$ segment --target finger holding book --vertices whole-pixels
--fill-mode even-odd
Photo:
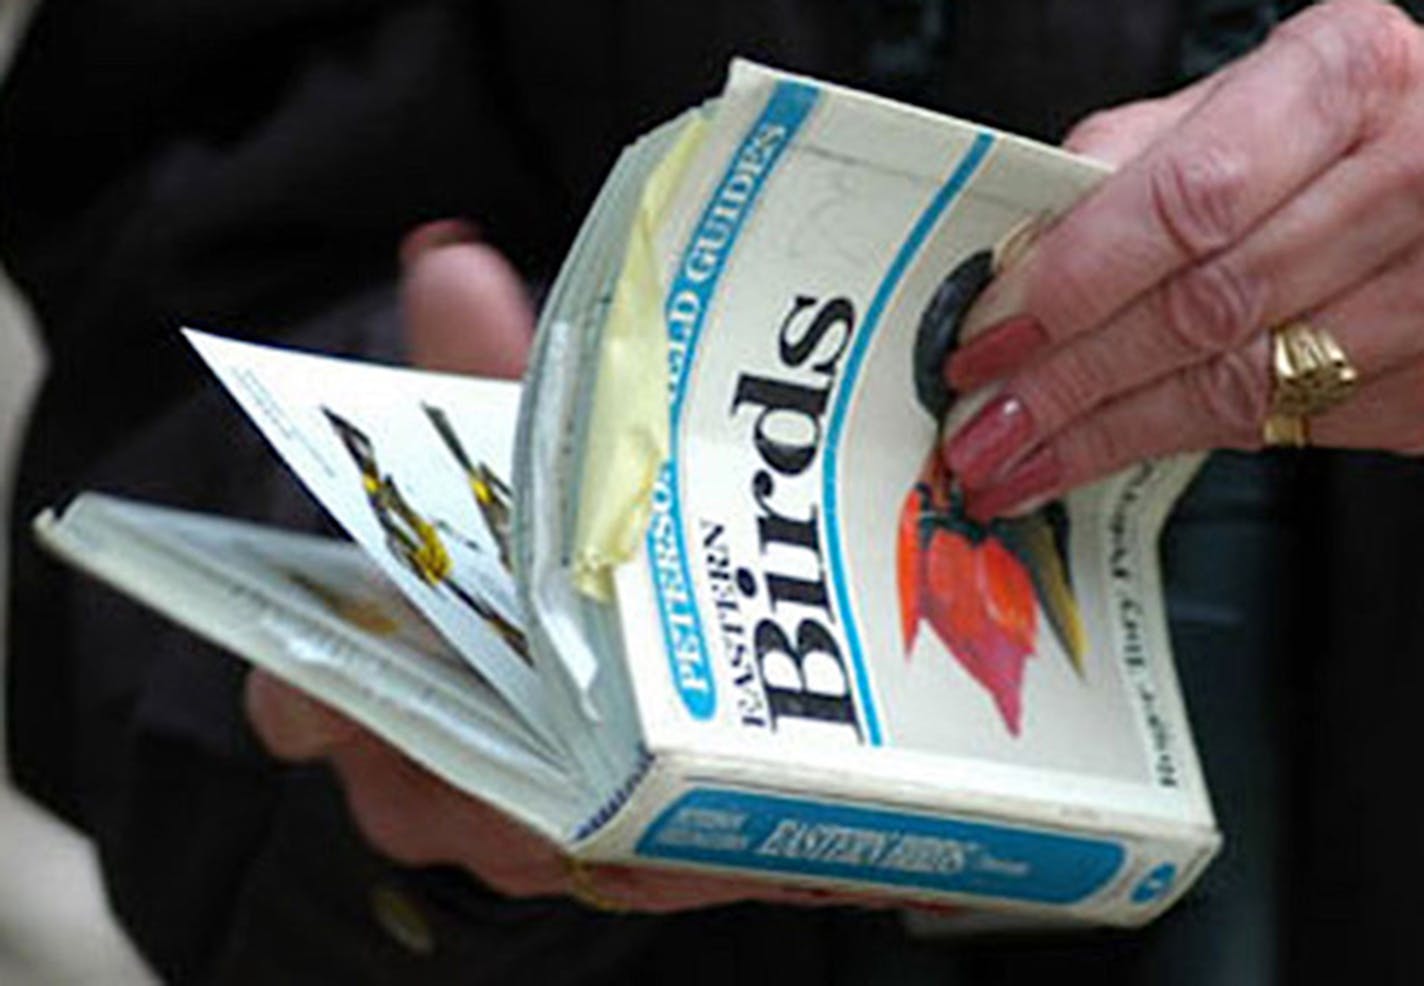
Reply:
[[[567,858],[560,849],[485,804],[443,782],[363,727],[262,670],[253,670],[246,681],[247,713],[260,739],[277,758],[295,762],[327,760],[339,777],[356,825],[373,847],[394,861],[407,866],[458,865],[490,890],[515,898],[568,896],[592,910],[623,913],[668,913],[755,900],[809,906],[877,906],[875,898],[726,878],[631,867],[584,864]]]
[[[1281,331],[1301,319],[1312,327],[1308,336],[1341,352],[1341,374],[1361,377],[1363,398],[1372,379],[1406,371],[1418,354],[1417,284],[1424,280],[1424,216],[1417,206],[1424,173],[1413,150],[1424,135],[1424,31],[1390,5],[1344,1],[1320,5],[1283,26],[1260,51],[1163,105],[1148,104],[1104,114],[1078,132],[1076,147],[1093,151],[1095,141],[1124,167],[1044,235],[1017,266],[990,288],[972,320],[981,333],[950,362],[948,376],[961,388],[997,387],[995,398],[947,444],[948,462],[975,492],[979,512],[1012,512],[1146,456],[1215,447],[1255,448],[1281,442],[1267,424],[1280,394],[1295,382],[1273,369]],[[1358,416],[1323,400],[1294,416],[1291,444],[1300,444],[1307,418],[1318,417],[1313,442],[1409,451],[1420,442],[1406,404],[1387,408],[1367,428],[1351,423]]]
[[[751,900],[810,905],[870,903],[870,899],[746,880],[627,867],[590,865],[571,860],[561,849],[486,804],[440,780],[374,734],[329,707],[261,670],[251,672],[246,685],[246,711],[259,737],[275,756],[290,761],[328,760],[340,779],[356,825],[376,849],[405,866],[456,865],[488,887],[509,897],[570,896],[590,908],[603,911],[665,913]],[[408,236],[401,250],[405,273],[401,292],[410,352],[423,368],[495,376],[514,376],[522,369],[532,331],[532,311],[516,271],[494,248],[472,241],[473,226],[443,220],[417,229]]]

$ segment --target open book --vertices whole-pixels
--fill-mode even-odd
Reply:
[[[192,343],[286,462],[353,539],[347,544],[89,494],[36,522],[41,538],[66,559],[358,719],[423,765],[585,859],[700,868],[1124,924],[1149,921],[1193,883],[1219,842],[1170,659],[1156,555],[1157,532],[1194,462],[1146,463],[1030,516],[980,525],[965,515],[956,484],[934,451],[940,421],[971,402],[947,391],[937,372],[976,293],[1035,227],[1092,188],[1102,168],[1045,146],[877,98],[738,62],[721,97],[646,135],[622,154],[577,239],[543,311],[531,366],[521,385],[376,366],[189,334]]]

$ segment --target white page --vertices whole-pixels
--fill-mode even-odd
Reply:
[[[434,722],[446,730],[490,732],[552,763],[557,754],[532,734],[515,711],[402,596],[361,548],[351,543],[103,497],[104,512],[205,569],[266,598],[277,600],[303,622],[332,625],[342,636],[357,636],[367,648],[381,651],[390,666],[378,679],[365,681],[365,687],[404,712]],[[359,669],[342,665],[340,653],[325,655],[308,646],[308,657],[348,676],[359,675]]]
[[[187,337],[283,458],[332,516],[370,555],[402,592],[539,734],[553,738],[539,682],[522,637],[524,621],[511,572],[500,562],[508,547],[501,544],[489,512],[480,508],[461,459],[491,471],[501,483],[508,481],[519,396],[518,383],[430,373],[326,357],[233,341],[190,330]],[[457,456],[445,435],[454,433],[462,455]]]
[[[38,535],[49,549],[179,623],[278,676],[364,725],[437,775],[553,839],[561,838],[578,818],[578,805],[592,798],[506,704],[413,612],[357,545],[87,493],[56,515],[48,511],[35,522]]]

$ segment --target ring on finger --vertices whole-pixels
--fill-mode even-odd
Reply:
[[[1270,407],[1262,429],[1265,445],[1303,447],[1310,444],[1310,419],[1337,406],[1351,395],[1358,381],[1358,372],[1332,335],[1302,319],[1297,319],[1271,330],[1271,371],[1272,385]]]

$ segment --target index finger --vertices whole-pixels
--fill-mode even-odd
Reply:
[[[1047,343],[1054,345],[1090,330],[1168,276],[1229,246],[1368,136],[1403,91],[1411,60],[1408,40],[1417,27],[1393,6],[1368,0],[1339,0],[1308,10],[1276,30],[1262,48],[1233,67],[1177,128],[1104,182],[1044,235],[1024,259],[990,286],[966,329],[967,334],[1015,314],[1035,316]]]

